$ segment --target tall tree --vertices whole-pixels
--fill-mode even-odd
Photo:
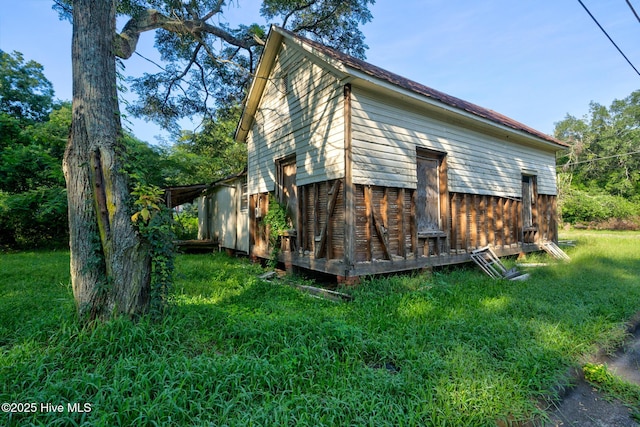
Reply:
[[[590,104],[589,114],[580,119],[569,115],[555,126],[555,136],[570,143],[570,150],[558,161],[561,170],[568,174],[574,187],[595,192],[601,192],[624,197],[628,199],[640,198],[640,91],[635,91],[624,99],[613,101],[610,108],[594,102]]]
[[[144,78],[135,86],[145,95],[136,112],[150,116],[169,127],[178,116],[198,112],[205,113],[219,101],[237,101],[256,64],[262,48],[265,29],[257,25],[239,25],[236,29],[219,23],[225,7],[225,0],[54,0],[61,14],[72,15],[73,108],[72,128],[64,159],[64,169],[68,192],[72,283],[80,317],[104,319],[120,313],[133,316],[146,311],[149,305],[151,268],[147,242],[142,239],[131,219],[129,187],[124,169],[123,148],[117,92],[116,57],[127,59],[134,53],[141,32],[156,30],[156,44],[168,64],[161,75]],[[374,0],[263,0],[261,14],[271,20],[281,20],[280,25],[363,57],[365,47],[359,25],[372,19],[367,7]],[[130,18],[121,32],[116,33],[116,17],[118,13]]]
[[[31,121],[45,121],[52,107],[54,90],[51,83],[44,75],[42,65],[32,60],[25,62],[23,55],[19,52],[14,52],[10,54],[0,50],[0,111],[19,119]]]

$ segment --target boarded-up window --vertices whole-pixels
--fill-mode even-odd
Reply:
[[[419,151],[417,158],[417,182],[416,205],[416,219],[418,232],[424,232],[437,231],[442,230],[440,216],[441,209],[440,202],[440,155]]]
[[[536,184],[536,177],[531,175],[522,175],[522,198],[523,220],[523,225],[525,228],[534,226],[533,221],[533,211],[535,204],[537,195]]]
[[[286,207],[287,213],[291,221],[290,226],[295,227],[297,223],[297,197],[296,174],[296,164],[295,157],[288,157],[279,161],[278,160],[277,195],[278,201]]]

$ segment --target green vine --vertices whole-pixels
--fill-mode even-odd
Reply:
[[[271,268],[275,268],[277,264],[280,251],[280,246],[278,240],[284,231],[289,229],[291,226],[291,221],[288,217],[286,207],[277,201],[277,200],[270,192],[269,197],[269,207],[267,212],[263,219],[263,223],[265,224],[269,238],[269,245],[271,249],[270,253],[270,257],[266,265]]]
[[[132,193],[134,200],[133,204],[135,211],[131,218],[138,228],[140,234],[150,247],[151,265],[150,303],[149,310],[152,316],[159,317],[164,314],[167,308],[169,294],[172,289],[175,253],[174,241],[175,237],[172,225],[173,217],[171,211],[163,202],[163,190],[157,186],[149,185],[144,185],[137,183]]]

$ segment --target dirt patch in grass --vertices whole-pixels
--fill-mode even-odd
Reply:
[[[620,400],[605,391],[601,391],[586,380],[581,371],[576,377],[577,384],[564,397],[549,414],[550,419],[546,426],[579,426],[622,427],[639,425],[638,401],[634,405]],[[593,360],[607,367],[607,371],[626,382],[640,386],[640,318],[637,314],[630,329],[631,335],[629,340],[614,355],[597,355]]]

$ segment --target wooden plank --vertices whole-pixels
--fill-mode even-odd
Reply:
[[[404,207],[405,189],[403,188],[398,189],[397,204],[398,237],[398,252],[400,256],[406,258],[406,235],[404,219],[404,213],[405,205]]]
[[[496,224],[496,245],[501,246],[501,247],[505,246],[504,225],[503,209],[504,199],[500,197],[497,200],[496,210],[495,214],[497,223]]]
[[[356,238],[356,195],[355,186],[353,179],[352,125],[352,89],[350,84],[345,84],[343,90],[344,118],[344,169],[345,173],[344,178],[344,211],[345,218],[344,241],[344,252],[345,276],[349,276],[349,272],[355,264],[356,254],[355,242]]]
[[[371,233],[372,221],[371,215],[372,211],[371,206],[371,196],[370,187],[364,185],[363,189],[364,193],[365,215],[365,231],[366,251],[367,255],[366,260],[371,261],[373,257],[373,245]]]
[[[338,194],[338,190],[341,180],[335,180],[329,192],[329,201],[327,205],[327,210],[326,217],[321,230],[320,235],[320,239],[316,247],[315,256],[316,258],[320,258],[320,257],[324,251],[328,238],[328,233],[330,218],[333,213],[335,206]],[[327,255],[327,259],[329,258]]]
[[[513,217],[513,243],[523,242],[520,238],[521,232],[520,233],[521,228],[522,216],[521,214],[522,210],[522,202],[514,200],[511,209],[511,214]]]
[[[495,240],[496,232],[495,206],[495,198],[490,196],[489,195],[487,202],[487,218],[488,236],[488,240],[487,244],[495,246],[496,242]]]
[[[418,245],[417,234],[416,209],[416,200],[417,192],[414,190],[410,190],[411,203],[410,210],[410,225],[411,243],[411,247],[414,257],[418,258],[418,253],[417,249]]]
[[[439,177],[440,181],[439,185],[440,189],[441,222],[442,230],[445,230],[446,235],[443,249],[447,252],[449,251],[450,241],[451,220],[450,213],[448,183],[448,175],[447,156],[443,156],[440,161],[440,169]]]
[[[487,234],[488,232],[487,211],[486,205],[487,201],[487,196],[480,196],[479,211],[479,220],[480,236],[479,245],[482,247],[487,246]]]
[[[452,250],[458,252],[456,251],[460,249],[458,232],[459,228],[459,212],[458,205],[459,195],[455,192],[451,197],[451,242],[450,246]]]
[[[469,226],[470,233],[470,237],[469,241],[470,247],[475,249],[479,245],[477,244],[478,230],[477,221],[478,199],[476,194],[469,196],[470,212],[469,219],[470,217],[470,228]]]
[[[384,227],[383,222],[380,216],[376,212],[372,202],[373,200],[372,190],[370,186],[365,186],[365,204],[367,207],[368,215],[368,219],[370,215],[373,227],[377,234],[379,239],[382,244],[383,250],[388,259],[391,260],[393,259],[387,240],[387,237],[384,231]],[[370,247],[374,246],[371,243]]]
[[[468,199],[467,194],[461,194],[460,209],[460,227],[461,249],[467,251],[469,247],[468,232]]]
[[[380,212],[382,223],[385,228],[389,228],[389,224],[388,219],[389,215],[388,208],[389,210],[388,199],[388,195],[389,189],[388,187],[384,187],[383,191],[383,195],[380,206]]]
[[[312,201],[313,209],[313,229],[312,250],[315,255],[317,245],[316,241],[316,237],[319,236],[320,231],[319,210],[320,209],[319,202],[319,193],[318,184],[314,182],[313,187],[313,197]]]

